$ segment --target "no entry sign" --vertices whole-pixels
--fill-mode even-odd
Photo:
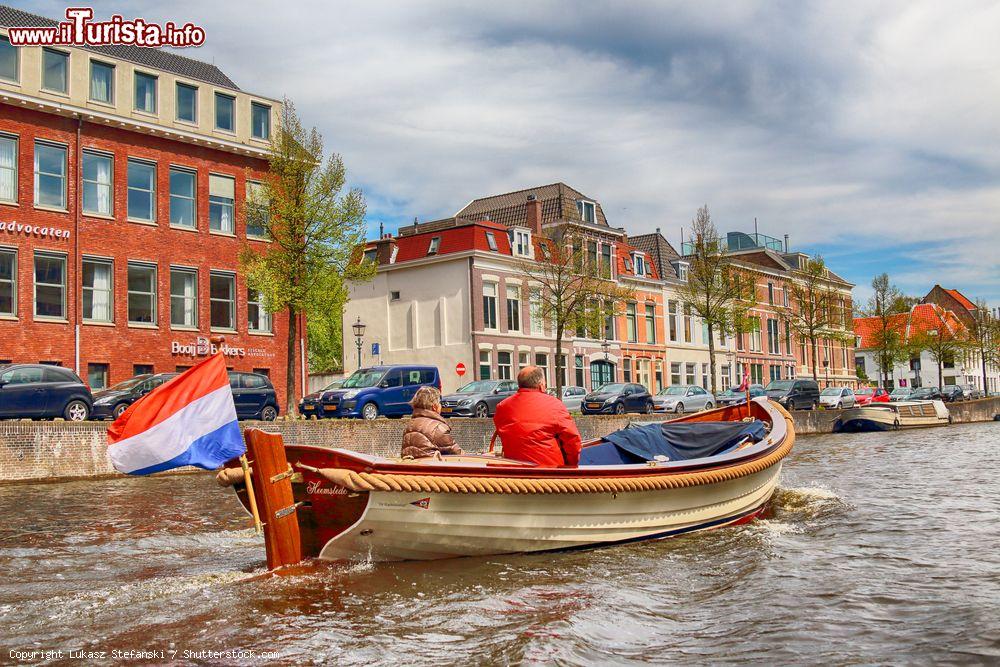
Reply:
[[[458,363],[455,368],[455,371],[459,377],[464,375],[466,371],[466,366],[462,363]]]

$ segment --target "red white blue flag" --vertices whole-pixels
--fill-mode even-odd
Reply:
[[[749,389],[750,383],[750,378],[749,369],[746,369],[744,373],[741,385],[738,387],[737,391],[745,392]]]
[[[237,419],[232,391],[223,355],[218,353],[158,387],[128,408],[108,429],[109,455],[115,469],[126,474],[143,475],[184,466],[194,466],[211,470],[244,453],[245,449]]]

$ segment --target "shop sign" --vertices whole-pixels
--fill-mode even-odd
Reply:
[[[54,227],[17,223],[13,221],[0,221],[0,232],[8,232],[14,234],[33,235],[43,237],[61,238],[66,239],[70,238],[70,231]]]
[[[274,355],[263,348],[248,348],[231,346],[224,343],[220,346],[210,342],[208,338],[199,336],[191,343],[176,340],[171,342],[171,354],[180,356],[193,357],[207,356],[211,354],[215,354],[221,350],[224,356],[237,358],[254,357],[270,357]]]

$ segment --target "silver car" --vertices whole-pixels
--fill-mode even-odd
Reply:
[[[856,403],[856,398],[852,389],[845,387],[827,387],[820,393],[819,402],[820,406],[826,409],[842,409],[855,407]]]
[[[661,390],[653,396],[654,412],[669,412],[680,413],[711,409],[715,406],[716,401],[713,395],[698,385],[672,385]]]
[[[587,393],[585,389],[581,387],[563,387],[562,401],[569,411],[580,411],[582,402]],[[556,397],[556,388],[550,388],[547,393]]]
[[[480,380],[471,382],[463,386],[455,393],[443,396],[441,400],[441,414],[446,417],[461,416],[483,418],[491,417],[495,412],[496,406],[504,399],[514,394],[517,390],[517,382],[509,380]]]

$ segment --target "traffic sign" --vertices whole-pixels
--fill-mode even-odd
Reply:
[[[458,363],[455,368],[455,371],[459,377],[464,375],[466,371],[466,366],[462,363]]]
[[[380,343],[376,342],[373,342],[372,345],[372,353],[371,351],[372,356],[379,356],[380,354]]]

